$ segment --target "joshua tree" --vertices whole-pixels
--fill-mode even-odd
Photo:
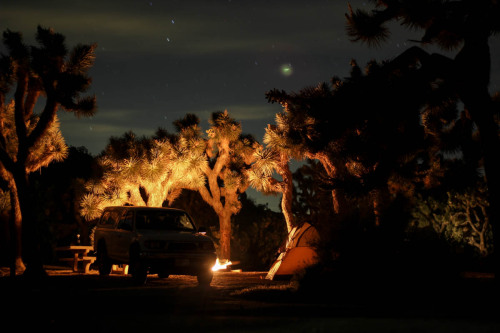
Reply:
[[[415,207],[412,211],[413,220],[412,227],[419,228],[431,227],[437,233],[452,243],[471,246],[482,256],[485,257],[491,252],[491,228],[488,217],[486,212],[488,204],[485,197],[485,189],[483,185],[476,188],[470,188],[460,192],[454,191],[446,193],[446,197],[439,198],[418,196]]]
[[[32,213],[33,200],[28,181],[28,174],[46,165],[51,161],[63,158],[67,151],[58,130],[56,113],[61,108],[78,116],[89,116],[95,113],[95,97],[80,97],[88,88],[91,82],[87,72],[93,64],[95,45],[78,45],[69,53],[65,44],[64,37],[50,29],[38,27],[36,38],[39,46],[29,47],[23,43],[21,34],[7,30],[3,35],[3,42],[8,51],[8,55],[0,55],[0,172],[4,184],[10,192],[13,221],[11,228],[15,236],[12,237],[15,249],[11,266],[11,274],[15,274],[16,267],[26,265],[26,274],[40,275],[44,273],[39,247],[40,243],[36,222]],[[6,106],[6,96],[13,87],[14,105]],[[45,97],[43,107],[39,112],[34,111],[40,96]],[[23,247],[23,263],[19,256]]]
[[[333,77],[331,86],[325,83],[290,94],[275,90],[268,93],[268,100],[280,102],[284,107],[289,130],[286,135],[290,143],[299,148],[302,156],[320,161],[328,177],[322,180],[324,186],[332,189],[334,209],[340,216],[347,207],[346,196],[369,196],[372,200],[376,226],[380,224],[384,203],[395,191],[411,193],[416,185],[430,186],[438,180],[441,163],[437,142],[442,130],[457,114],[456,102],[450,95],[446,102],[432,100],[447,90],[446,85],[425,83],[416,68],[411,68],[401,71],[395,70],[388,64],[368,63],[364,74],[353,60],[351,76],[343,80]],[[437,126],[433,120],[440,119],[441,125]]]
[[[419,67],[422,75],[431,83],[447,82],[464,104],[478,128],[480,139],[488,191],[489,211],[488,213],[494,236],[494,247],[498,249],[500,245],[500,173],[500,144],[498,136],[498,127],[494,119],[495,108],[488,89],[491,64],[489,46],[489,38],[500,31],[500,4],[495,0],[461,1],[422,1],[401,0],[397,1],[377,1],[377,8],[370,13],[360,10],[353,11],[350,7],[347,16],[347,31],[354,41],[365,41],[371,44],[379,44],[389,38],[389,31],[385,24],[394,19],[409,28],[423,30],[423,38],[417,42],[423,45],[433,44],[447,50],[459,49],[454,58],[449,58],[439,54],[430,54],[416,45],[391,61],[393,67],[403,70],[410,67]],[[500,273],[500,256],[496,255],[496,272]]]
[[[293,179],[289,164],[291,158],[302,159],[298,151],[298,147],[293,145],[287,137],[288,128],[289,124],[286,113],[280,113],[276,115],[276,125],[268,125],[263,139],[267,149],[260,149],[256,151],[256,159],[249,172],[249,180],[251,186],[264,193],[269,194],[282,193],[281,207],[286,223],[288,233],[294,227],[295,223],[292,210],[293,192]],[[279,176],[280,180],[274,177],[275,172]]]
[[[137,139],[131,131],[120,138],[111,138],[110,142],[98,160],[104,171],[101,178],[88,183],[87,187],[90,192],[81,201],[81,213],[88,220],[98,217],[104,207],[112,205],[133,205],[159,207],[171,204],[180,194],[183,188],[198,188],[205,182],[201,172],[208,166],[204,154],[204,146],[196,146],[200,142],[195,142],[186,137],[178,138],[160,130],[154,139],[142,138]]]
[[[330,125],[334,124],[330,118],[331,113],[327,105],[332,96],[332,92],[328,84],[321,84],[316,87],[307,87],[296,93],[289,94],[275,89],[266,93],[269,102],[279,102],[283,107],[283,111],[276,120],[280,128],[279,132],[282,142],[286,142],[286,148],[295,158],[317,160],[321,163],[329,177],[338,179],[346,173],[345,162],[339,159],[340,155],[334,153],[335,147],[333,143],[336,139],[332,135],[336,131]],[[337,214],[342,215],[345,207],[342,187],[332,188],[332,197],[334,210]],[[276,142],[279,136],[269,136],[271,142]]]
[[[250,136],[242,135],[240,123],[231,118],[227,111],[221,112],[213,112],[210,121],[211,126],[205,139],[202,135],[199,126],[199,119],[195,116],[190,114],[175,123],[182,139],[197,141],[196,146],[205,147],[205,156],[209,163],[202,173],[206,183],[196,189],[205,201],[213,208],[219,219],[220,231],[220,238],[219,257],[223,260],[230,260],[231,220],[231,216],[238,213],[242,207],[238,195],[242,193],[249,187],[247,176],[248,169],[254,160],[254,152],[260,145]]]

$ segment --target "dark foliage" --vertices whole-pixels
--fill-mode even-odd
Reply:
[[[80,235],[80,243],[89,245],[89,229],[90,225],[82,220],[79,210],[79,204],[81,197],[85,192],[84,183],[93,176],[98,175],[101,171],[93,156],[89,153],[85,147],[70,147],[68,157],[64,161],[51,164],[37,173],[32,174],[30,181],[35,190],[36,196],[36,205],[34,209],[42,237],[44,256],[50,260],[53,246],[74,244],[77,240],[77,235]]]
[[[240,267],[244,270],[266,271],[269,269],[276,258],[279,247],[283,245],[287,235],[286,230],[286,224],[282,213],[271,211],[266,205],[257,204],[244,193],[240,197],[242,204],[242,208],[240,212],[234,216],[232,220],[233,226],[232,247],[231,252],[235,262],[239,262],[236,267]]]
[[[444,49],[460,49],[453,59],[440,54],[429,54],[422,48],[415,46],[405,51],[391,62],[400,68],[416,67],[424,82],[433,83],[440,82],[449,87],[450,93],[455,94],[463,103],[467,113],[461,120],[469,118],[468,124],[462,124],[465,131],[455,139],[461,141],[465,160],[461,170],[473,169],[477,164],[468,162],[482,158],[484,174],[487,183],[489,204],[488,215],[493,229],[494,247],[498,248],[500,243],[498,224],[500,217],[500,177],[498,171],[500,167],[500,143],[498,134],[499,130],[495,117],[498,113],[497,98],[490,95],[489,84],[491,65],[489,39],[500,31],[500,6],[498,1],[487,0],[475,1],[424,1],[403,0],[399,1],[377,1],[375,9],[370,12],[362,11],[351,11],[347,14],[348,34],[355,40],[382,40],[385,36],[371,34],[363,28],[370,25],[378,26],[377,31],[383,30],[388,21],[400,21],[404,26],[421,30],[423,35],[419,43],[436,45]],[[464,139],[470,143],[470,126],[477,127],[479,145],[464,145]],[[497,253],[494,258],[496,275],[500,272],[500,257]],[[473,184],[468,177],[466,186]]]
[[[185,210],[192,218],[197,226],[206,228],[211,237],[215,237],[210,231],[215,229],[218,225],[218,218],[212,207],[205,202],[197,191],[189,190],[183,190],[179,197],[172,203],[171,207]]]

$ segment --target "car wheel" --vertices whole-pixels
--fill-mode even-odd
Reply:
[[[212,281],[213,277],[213,273],[210,269],[210,271],[203,271],[199,273],[198,272],[197,278],[198,284],[201,286],[209,286]]]
[[[110,274],[112,269],[112,265],[110,260],[107,255],[106,245],[100,243],[97,249],[97,264],[99,275],[106,276]]]
[[[132,276],[134,283],[138,285],[142,285],[146,283],[147,277],[147,268],[143,261],[140,258],[138,250],[134,249],[133,248],[130,252],[130,257],[129,270]]]

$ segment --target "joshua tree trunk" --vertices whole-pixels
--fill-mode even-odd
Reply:
[[[295,222],[294,217],[292,212],[293,190],[293,176],[288,164],[288,160],[282,156],[280,166],[280,175],[282,178],[283,186],[281,206],[283,213],[287,226],[287,232],[289,233],[294,226]]]
[[[225,259],[230,260],[230,250],[231,228],[231,212],[227,209],[228,205],[227,198],[226,199],[226,205],[221,204],[221,198],[219,189],[215,188],[213,192],[216,193],[215,197],[209,192],[207,188],[203,187],[198,190],[204,201],[206,202],[213,208],[219,219],[219,228],[220,232],[219,247],[219,259]]]
[[[16,179],[16,183],[19,202],[20,212],[22,220],[21,237],[16,238],[21,241],[23,252],[23,260],[26,265],[26,269],[24,274],[36,277],[46,275],[43,266],[41,251],[40,236],[38,231],[38,227],[34,212],[34,203],[30,192],[26,173],[18,170],[19,171],[13,174]]]
[[[220,245],[219,254],[221,260],[230,260],[231,252],[230,248],[231,232],[231,213],[224,212],[219,215],[220,231]]]
[[[325,170],[327,174],[330,178],[335,179],[339,176],[339,167],[334,164],[326,154],[322,153],[319,153],[308,156],[307,157],[311,159],[317,159],[321,163]],[[337,215],[342,216],[346,213],[347,205],[346,200],[342,189],[337,188],[332,190],[332,198],[334,211]]]
[[[11,277],[15,276],[17,272],[23,272],[26,268],[23,261],[22,256],[22,230],[22,217],[18,198],[17,193],[15,186],[11,186],[10,189],[11,213],[9,218],[10,222],[10,227],[9,225],[10,233],[11,250],[10,259],[10,275]]]

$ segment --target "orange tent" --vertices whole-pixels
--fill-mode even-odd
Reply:
[[[314,247],[319,240],[319,234],[316,228],[307,222],[306,222],[298,226],[295,226],[290,232],[287,238],[285,250],[281,252],[279,256],[273,264],[266,277],[266,279],[284,279],[289,278],[307,267],[312,265],[317,262],[317,255]]]

